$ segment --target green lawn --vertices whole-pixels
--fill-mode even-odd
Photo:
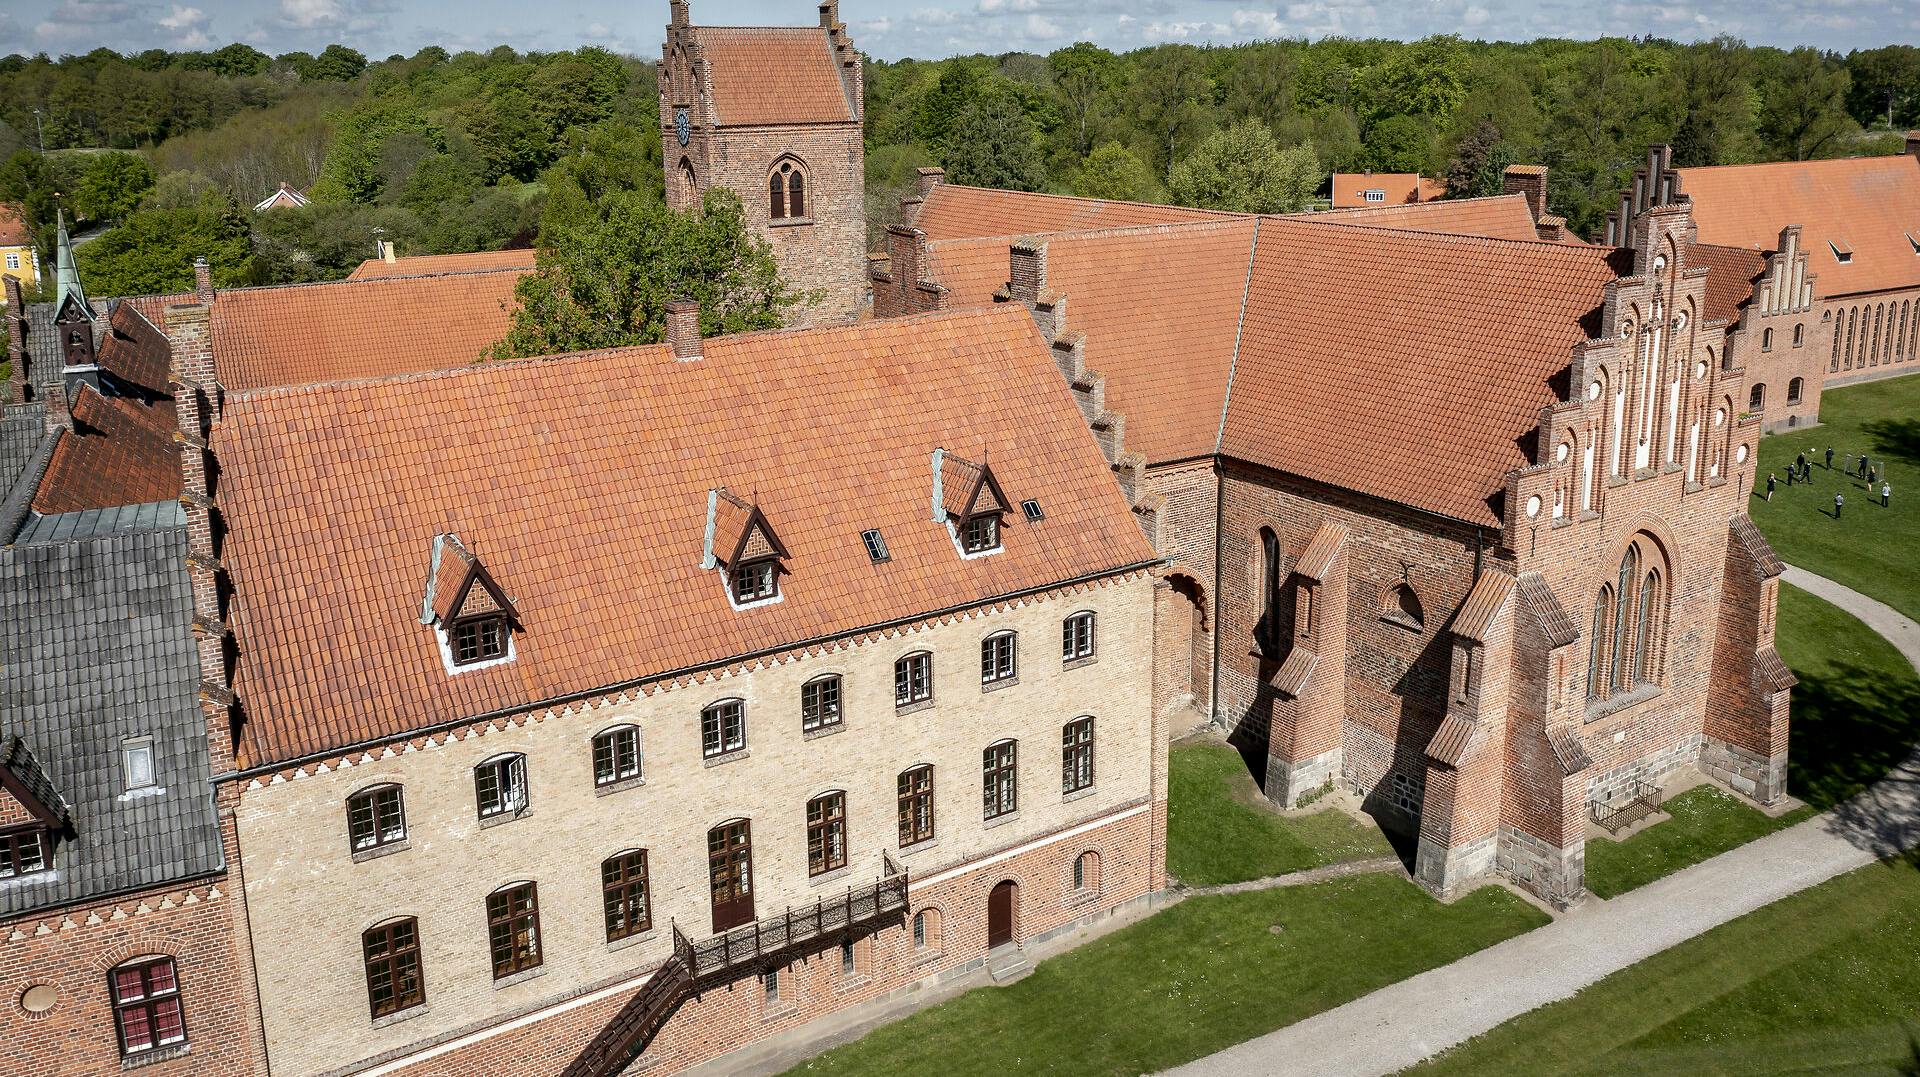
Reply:
[[[1217,744],[1189,744],[1172,747],[1169,764],[1168,870],[1190,886],[1205,886],[1267,877],[1342,861],[1392,855],[1394,851],[1376,827],[1333,809],[1303,815],[1281,816],[1266,807],[1237,750]]]
[[[1155,916],[1041,964],[1030,977],[1005,989],[979,989],[880,1029],[791,1070],[792,1074],[888,1075],[906,1073],[993,1077],[1019,1073],[1129,1077],[1185,1062],[1273,1030],[1546,923],[1547,916],[1504,890],[1489,887],[1444,906],[1398,875],[1372,874],[1308,886],[1191,898]]]
[[[1911,561],[1920,548],[1915,536],[1920,534],[1920,376],[1909,376],[1832,390],[1823,395],[1821,427],[1769,436],[1761,440],[1755,494],[1750,500],[1750,514],[1784,560],[1885,601],[1909,616],[1920,620],[1920,574],[1913,573]],[[1846,476],[1841,468],[1848,454],[1868,453],[1893,487],[1890,509],[1880,508],[1877,495],[1869,497],[1864,479]],[[1812,484],[1786,487],[1787,467],[1803,449],[1814,462]],[[1768,473],[1781,477],[1772,503],[1763,500]],[[1839,521],[1831,516],[1835,492],[1844,493],[1847,505]],[[1835,470],[1824,468],[1824,449],[1830,445],[1835,449]]]
[[[1788,790],[1808,805],[1780,818],[1771,818],[1742,800],[1708,786],[1675,797],[1667,806],[1673,817],[1620,842],[1592,838],[1586,845],[1587,889],[1604,898],[1617,895],[1806,818],[1848,798],[1886,773],[1920,738],[1920,678],[1894,647],[1850,614],[1798,588],[1781,585],[1776,646],[1801,683],[1793,690]]]
[[[1920,873],[1912,856],[1860,869],[1756,911],[1604,979],[1575,997],[1535,1010],[1409,1072],[1425,1075],[1724,1074],[1911,1074],[1920,1071]]]

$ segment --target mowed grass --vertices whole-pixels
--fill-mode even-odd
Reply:
[[[1188,886],[1208,886],[1274,876],[1343,861],[1393,855],[1393,849],[1375,826],[1334,809],[1283,817],[1262,805],[1259,792],[1238,751],[1222,745],[1199,743],[1175,746],[1169,754],[1168,871]]]
[[[1602,980],[1578,995],[1532,1012],[1408,1072],[1423,1075],[1634,1075],[1909,1074],[1920,1072],[1920,876],[1912,856],[1868,866],[1751,913]]]
[[[1005,988],[979,989],[896,1022],[793,1069],[790,1074],[874,1075],[931,1074],[955,1077],[1033,1074],[1131,1077],[1194,1059],[1286,1025],[1546,923],[1549,917],[1506,891],[1489,886],[1444,906],[1398,874],[1369,874],[1308,886],[1191,898],[1146,920],[1040,964],[1029,978]]]
[[[1913,572],[1913,561],[1920,552],[1920,376],[1908,376],[1830,390],[1822,397],[1822,425],[1802,431],[1788,431],[1762,438],[1750,514],[1784,560],[1886,602],[1911,618],[1920,619],[1920,573]],[[1892,486],[1891,508],[1880,508],[1876,484],[1871,497],[1864,479],[1846,473],[1843,467],[1849,454],[1856,460],[1865,451]],[[1802,450],[1814,462],[1811,484],[1784,485],[1788,467]],[[1769,472],[1780,477],[1772,503],[1763,498]],[[1837,521],[1832,515],[1835,492],[1845,495],[1846,507]],[[1824,449],[1831,444],[1835,451],[1834,470],[1824,468]]]
[[[1700,787],[1677,796],[1665,806],[1673,817],[1619,842],[1594,837],[1586,845],[1587,888],[1603,898],[1617,895],[1797,822],[1846,800],[1880,778],[1920,740],[1920,677],[1890,643],[1845,611],[1796,587],[1781,585],[1775,646],[1801,682],[1793,689],[1789,758],[1789,791],[1806,806],[1774,819],[1741,799],[1711,787]]]

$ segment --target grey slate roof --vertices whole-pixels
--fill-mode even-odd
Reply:
[[[8,488],[25,468],[37,451],[44,434],[44,406],[36,403],[7,404],[0,411],[0,489]]]
[[[124,531],[142,531],[168,527],[183,527],[186,521],[184,506],[177,500],[171,500],[48,515],[32,513],[14,540],[18,545],[68,541],[98,537]]]
[[[0,737],[19,736],[38,759],[52,787],[72,808],[72,837],[55,844],[53,871],[0,883],[0,917],[203,876],[221,869],[222,855],[203,720],[197,699],[198,668],[193,636],[185,527],[158,506],[139,506],[129,512],[73,514],[90,520],[36,519],[31,526],[46,535],[73,535],[65,541],[22,542],[0,551]],[[150,736],[154,741],[156,786],[128,794],[119,753],[125,739]]]

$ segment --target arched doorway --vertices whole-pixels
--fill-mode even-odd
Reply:
[[[990,892],[988,906],[988,944],[990,949],[1009,944],[1015,940],[1018,890],[1018,884],[1011,879],[998,882]]]
[[[1188,698],[1201,714],[1206,714],[1210,706],[1210,649],[1203,588],[1192,576],[1176,573],[1167,577],[1166,585],[1156,593],[1155,687],[1157,704],[1163,708],[1174,706]]]

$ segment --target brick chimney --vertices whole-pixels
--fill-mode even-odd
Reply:
[[[1906,132],[1904,138],[1905,153],[1920,159],[1920,130]]]
[[[6,275],[4,282],[7,311],[7,357],[9,364],[9,402],[22,403],[27,401],[26,338],[27,326],[25,305],[22,286],[18,278]]]
[[[690,13],[688,0],[670,0],[670,22],[672,26],[685,28],[690,25]]]
[[[818,7],[821,27],[830,31],[839,24],[838,5],[837,0],[823,0]]]
[[[210,266],[203,256],[195,259],[193,266],[195,281],[195,296],[198,303],[205,304],[211,304],[214,300],[214,289],[212,284]]]
[[[944,168],[936,166],[930,167],[921,167],[917,169],[917,194],[923,199],[929,194],[934,187],[945,182],[945,175]]]
[[[925,233],[907,225],[890,225],[887,230],[890,273],[895,283],[904,288],[910,288],[921,279],[925,242]]]
[[[1047,289],[1047,245],[1037,240],[1024,240],[1012,244],[1009,249],[1009,291],[1012,299],[1032,309]]]
[[[1507,166],[1503,175],[1503,195],[1519,194],[1525,196],[1530,214],[1536,222],[1546,215],[1547,197],[1547,170],[1544,166],[1515,164]]]
[[[680,361],[693,361],[701,358],[701,339],[699,327],[700,306],[696,301],[683,299],[669,302],[667,306],[667,341],[671,345],[674,357]]]

